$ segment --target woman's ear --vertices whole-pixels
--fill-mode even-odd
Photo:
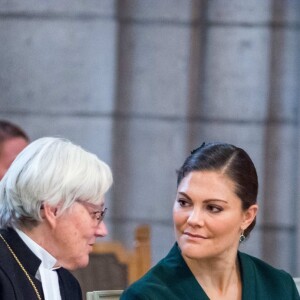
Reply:
[[[248,226],[252,223],[256,216],[258,211],[258,206],[257,204],[253,204],[255,205],[251,205],[244,213],[244,216],[243,221],[241,227],[241,228],[243,231],[248,228]]]
[[[58,207],[56,206],[50,206],[49,204],[45,203],[44,202],[41,214],[42,218],[49,223],[51,227],[55,226],[58,214]]]

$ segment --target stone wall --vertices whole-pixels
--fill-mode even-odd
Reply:
[[[300,250],[299,151],[300,145],[299,134],[300,2],[296,0],[251,0],[247,1],[233,0],[119,0],[63,0],[57,1],[12,0],[0,2],[0,118],[8,119],[21,125],[33,140],[42,136],[65,136],[93,152],[112,166],[115,182],[107,200],[109,209],[108,224],[111,239],[120,239],[130,248],[134,229],[140,223],[151,224],[153,263],[157,262],[168,250],[173,243],[172,207],[176,189],[176,171],[190,151],[205,141],[224,141],[243,147],[253,159],[257,167],[260,180],[259,204],[260,209],[257,227],[242,249],[300,277],[300,260],[296,257]]]

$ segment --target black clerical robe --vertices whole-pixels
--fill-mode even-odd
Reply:
[[[8,249],[4,242],[0,238],[0,300],[32,300],[37,299],[36,294],[28,279]],[[41,262],[39,258],[35,256],[15,231],[12,229],[2,230],[0,232],[13,250],[20,261],[30,276],[30,277],[38,289],[40,296],[44,299],[41,282],[35,278],[35,274],[36,274]],[[59,284],[62,300],[82,300],[82,296],[81,289],[78,282],[70,272],[63,268],[59,268],[57,271],[59,280]]]

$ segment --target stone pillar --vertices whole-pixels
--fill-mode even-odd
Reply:
[[[176,171],[186,153],[189,136],[187,119],[189,115],[191,92],[195,87],[197,72],[200,65],[191,60],[194,47],[199,41],[199,26],[197,15],[201,13],[200,5],[191,1],[176,1],[176,6],[169,1],[119,1],[119,70],[117,111],[115,121],[114,163],[115,185],[113,194],[114,204],[113,213],[114,235],[125,242],[130,246],[133,237],[132,233],[137,224],[146,223],[151,225],[152,235],[152,255],[153,263],[160,259],[168,250],[174,242],[172,219],[172,208],[176,190]],[[199,54],[195,52],[194,56],[197,60]]]

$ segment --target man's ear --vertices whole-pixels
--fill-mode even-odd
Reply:
[[[49,223],[51,227],[55,226],[58,214],[58,206],[50,206],[49,204],[45,203],[43,204],[43,208],[41,212],[42,218]]]
[[[243,221],[241,227],[241,228],[243,231],[248,228],[248,226],[252,223],[256,216],[258,211],[258,206],[257,204],[253,204],[255,205],[251,205],[244,213],[244,216]]]

